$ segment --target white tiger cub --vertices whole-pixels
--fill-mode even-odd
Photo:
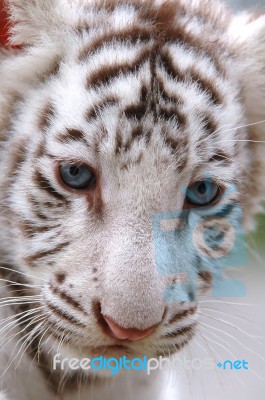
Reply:
[[[171,0],[167,1],[115,0],[98,1],[74,0],[10,0],[5,3],[11,20],[10,43],[21,48],[0,49],[0,196],[1,312],[0,347],[1,400],[94,399],[126,399],[129,377],[136,399],[159,398],[160,381],[144,371],[122,373],[110,381],[106,373],[70,369],[70,365],[55,369],[53,364],[56,353],[65,358],[121,357],[126,355],[128,359],[172,355],[191,341],[198,323],[197,278],[201,290],[208,289],[216,278],[216,259],[203,248],[201,253],[194,247],[194,222],[215,221],[221,216],[237,223],[239,206],[242,211],[245,229],[253,229],[255,214],[261,209],[264,187],[265,94],[265,15],[244,14],[234,17],[221,3],[208,0]],[[210,260],[207,271],[200,268],[206,251]],[[172,253],[176,256],[174,269],[169,268]]]

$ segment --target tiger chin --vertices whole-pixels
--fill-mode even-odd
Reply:
[[[129,384],[136,399],[159,399],[164,386],[158,370],[150,377],[143,371],[122,371],[111,382],[111,369],[78,370],[56,362],[57,358],[72,360],[75,366],[84,358],[120,359],[126,356],[129,361],[181,355],[181,350],[191,343],[200,323],[200,296],[206,293],[214,299],[225,267],[242,253],[232,246],[239,234],[255,228],[255,215],[262,210],[261,203],[264,198],[264,160],[262,143],[265,139],[265,15],[249,13],[234,15],[219,1],[149,0],[8,0],[0,3],[8,19],[8,40],[0,49],[0,254],[1,259],[0,350],[1,400],[124,399]]]

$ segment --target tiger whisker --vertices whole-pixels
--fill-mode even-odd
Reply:
[[[11,329],[17,325],[17,322],[21,322],[21,320],[23,324],[31,320],[34,316],[34,314],[38,313],[39,311],[40,310],[36,310],[34,313],[33,310],[30,310],[31,312],[27,314],[22,316],[18,319],[14,319],[16,320],[10,322],[2,328],[1,327],[0,333],[2,333],[6,331],[6,329],[8,329],[8,332],[11,330],[7,328],[10,328],[12,328]],[[0,342],[0,346],[2,346],[3,342],[4,341]],[[1,347],[1,350],[4,349],[5,346],[7,343],[4,346],[4,347]],[[22,320],[25,318],[26,318],[24,321]],[[4,339],[5,341],[5,338]]]
[[[227,325],[243,333],[249,337],[253,338],[254,339],[259,339],[264,340],[265,338],[260,336],[250,334],[241,328],[229,322],[222,319],[216,318],[207,314],[198,312],[202,315],[209,318]]]
[[[20,305],[30,305],[38,303],[42,303],[42,301],[38,300],[40,301],[33,301],[35,302],[30,301],[26,302],[28,301],[20,302],[12,302],[0,305],[0,308],[9,306]]]
[[[42,325],[43,323],[43,319],[31,332],[32,332],[32,338],[30,342],[28,344],[24,349],[15,367],[15,369],[17,369],[23,357],[23,356],[34,340],[42,333],[46,326],[46,322],[43,327]],[[24,347],[25,341],[21,347],[21,350]],[[40,327],[41,329],[41,331],[39,333],[38,330]],[[37,331],[35,335],[34,329],[35,330]],[[28,341],[28,338],[25,340]],[[21,351],[20,349],[19,353]]]
[[[205,141],[208,141],[210,136],[210,138],[216,136],[216,134],[221,132],[222,134],[228,132],[232,131],[249,127],[259,125],[265,122],[265,120],[263,120],[253,123],[245,124],[240,126],[232,127],[228,129],[222,130],[223,127],[219,128],[215,131],[209,136],[201,141],[199,142],[201,143]],[[261,143],[264,143],[264,141],[261,141]],[[237,141],[236,139],[235,141]],[[221,142],[223,142],[222,140]],[[258,142],[260,142],[259,140]]]
[[[257,306],[257,304],[253,303],[245,303],[233,302],[222,300],[221,299],[217,300],[211,299],[213,300],[199,300],[198,302],[199,304],[208,303],[216,303],[232,305],[249,306]],[[205,297],[206,297],[206,295],[202,295]],[[211,296],[207,296],[210,298],[211,298]]]
[[[43,319],[39,319],[34,322],[34,323],[39,322],[36,326],[25,335],[24,335],[22,339],[25,338],[25,339],[22,343],[18,352],[17,353],[16,357],[12,359],[12,363],[10,364],[13,364],[20,354],[22,350],[22,356],[23,356],[25,352],[36,336],[35,335],[35,330],[37,335],[38,333],[38,329],[41,328],[41,327],[43,323]],[[15,370],[16,370],[21,360],[21,358],[19,358],[18,362],[15,366]],[[30,342],[28,344],[25,348],[25,346],[28,341]],[[32,340],[29,339],[33,338],[32,339]]]
[[[225,331],[210,325],[203,323],[205,322],[200,322],[200,324],[204,326],[209,329],[209,328],[219,332],[225,335],[230,338],[231,338],[241,345],[244,349],[249,351],[253,354],[255,355],[263,361],[265,361],[265,358],[260,355],[260,354],[255,351],[251,349],[247,346],[243,344],[236,338],[232,335],[231,335]]]
[[[203,310],[213,311],[214,313],[218,313],[224,315],[235,318],[235,319],[244,320],[248,322],[257,324],[261,324],[261,322],[252,320],[245,317],[232,314],[229,313],[212,307],[206,307],[208,306],[204,307],[203,306]]]
[[[0,281],[7,282],[13,284],[17,286],[22,286],[34,288],[38,287],[42,287],[42,285],[24,284],[9,280],[8,279],[0,278]]]
[[[236,360],[237,358],[235,354],[230,350],[226,347],[219,343],[220,339],[219,337],[212,332],[210,331],[211,334],[218,339],[218,342],[210,338],[207,335],[201,336],[204,337],[207,341],[210,346],[209,342],[211,342],[219,347],[224,350],[225,350],[225,352],[229,354]],[[243,383],[245,385],[241,379],[241,378],[236,375],[235,374],[235,378],[242,384]],[[207,333],[209,333],[209,332],[206,328]],[[202,325],[201,328],[203,328]]]
[[[48,325],[47,329],[44,331],[40,339],[38,344],[38,348],[36,353],[34,357],[33,358],[33,362],[37,354],[38,361],[39,363],[39,359],[41,351],[42,350],[41,343],[44,337],[49,330],[50,329],[50,325],[49,325],[48,320],[45,326],[47,326]]]
[[[3,323],[13,319],[16,319],[18,321],[17,317],[28,313],[31,311],[34,311],[42,309],[44,307],[36,307],[38,308],[34,308],[34,310],[26,310],[22,312],[18,313],[15,314],[6,318],[0,320],[0,324],[4,324]]]
[[[215,342],[215,341],[206,336],[207,340],[212,342],[218,346],[222,348],[227,352],[228,351],[230,355],[232,355],[236,361],[237,358],[235,354],[229,350],[224,346],[222,346],[219,342],[219,341],[223,339],[213,333],[214,332],[210,331],[206,328],[204,328],[207,332],[208,334],[209,332],[213,335],[218,338],[218,342]],[[265,382],[265,379],[263,378],[252,369],[250,368],[247,369],[250,371],[257,377],[261,380]],[[225,343],[227,347],[227,341],[226,343],[224,340],[223,340]]]
[[[31,322],[19,332],[12,336],[7,343],[6,342],[4,348],[15,336],[19,335],[23,332],[31,325],[34,323],[41,321],[42,321],[47,317],[43,316],[39,316],[39,315],[37,316],[31,320]],[[30,335],[32,331],[31,331],[25,335],[20,339],[18,341],[15,346],[15,347],[10,357],[11,359],[18,345],[24,338],[29,336]],[[15,360],[19,353],[18,353],[16,357],[13,359],[11,361],[7,366],[3,373],[0,375],[0,379],[4,377],[5,374],[8,370],[12,364]]]
[[[12,272],[12,273],[16,272],[14,273],[18,274],[28,277],[41,280],[45,282],[46,282],[46,280],[42,278],[28,274],[29,273],[24,273],[20,271],[14,270],[13,269],[1,266],[0,265],[0,269],[6,270]]]

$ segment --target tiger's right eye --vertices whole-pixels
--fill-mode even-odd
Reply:
[[[60,167],[60,174],[61,178],[64,183],[64,184],[73,189],[80,190],[88,189],[89,188],[95,183],[95,178],[96,180],[94,173],[87,166],[83,165],[78,165],[80,166],[69,164],[62,164]]]
[[[191,185],[188,189],[186,195],[186,201],[191,205],[197,207],[204,207],[213,204],[220,194],[220,189],[218,185],[213,181],[209,180],[205,179],[207,180],[198,181]]]

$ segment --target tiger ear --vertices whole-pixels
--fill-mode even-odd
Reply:
[[[265,159],[264,155],[265,151],[265,14],[258,16],[246,13],[238,16],[235,16],[230,28],[229,35],[234,52],[238,60],[238,66],[235,72],[240,83],[242,100],[245,108],[246,123],[250,125],[248,128],[249,147],[252,152],[252,169],[251,174],[253,178],[250,184],[249,199],[248,209],[252,215],[259,211],[265,211],[260,206],[260,202],[265,199]]]
[[[48,33],[51,32],[55,35],[57,28],[61,28],[67,14],[66,10],[69,5],[69,0],[64,0],[63,2],[60,0],[0,0],[0,6],[3,18],[1,23],[4,36],[3,37],[5,42],[12,46],[19,46],[32,45],[37,42],[40,43],[43,34],[49,36]],[[8,22],[9,29],[7,31],[6,25],[3,24],[4,20]]]
[[[257,122],[265,119],[265,14],[255,18],[254,16],[245,14],[241,16],[235,17],[231,27],[233,34],[233,43],[234,49],[239,59],[239,69],[238,74],[242,89],[242,94],[248,119],[250,123]],[[264,132],[265,125],[257,126],[256,130]]]
[[[11,46],[10,41],[10,15],[8,14],[8,10],[4,0],[0,0],[0,55],[4,56],[10,48],[16,47],[18,46]]]

